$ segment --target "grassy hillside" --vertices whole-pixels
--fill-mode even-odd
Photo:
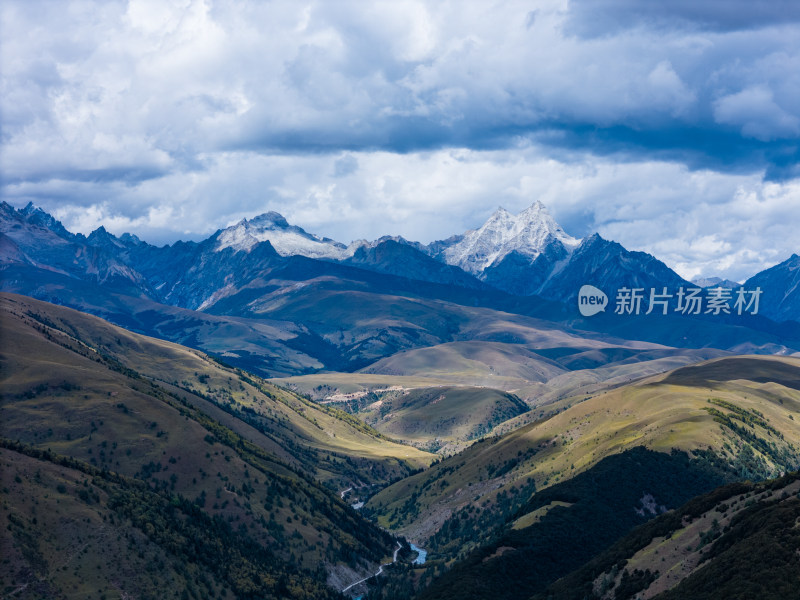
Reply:
[[[271,380],[277,384],[294,389],[323,404],[343,408],[391,437],[425,448],[450,454],[486,432],[507,433],[559,410],[564,401],[568,403],[618,387],[639,378],[728,353],[711,349],[695,350],[673,349],[641,349],[608,345],[594,349],[563,347],[531,349],[524,344],[483,341],[462,341],[403,351],[378,361],[356,373],[322,373]],[[464,412],[458,415],[458,404],[448,403],[457,412],[450,414],[438,403],[434,416],[419,414],[413,407],[422,408],[425,403],[416,401],[437,392],[433,389],[429,393],[423,388],[451,388],[443,394],[448,399],[455,393],[463,398]],[[487,388],[502,390],[522,399],[535,410],[495,411],[496,399],[503,399],[502,392],[490,392]],[[558,363],[587,366],[588,356],[600,365],[575,371],[568,371]]]
[[[223,518],[210,516],[195,503],[168,491],[153,489],[142,481],[92,467],[82,461],[7,443],[0,451],[0,478],[3,494],[0,515],[5,526],[0,541],[3,563],[0,573],[0,588],[6,598],[231,598],[274,597],[318,599],[342,597],[325,586],[319,575],[279,556],[267,545],[256,542],[248,531]]]
[[[800,475],[796,472],[779,479],[758,484],[738,483],[726,486],[694,499],[683,506],[640,527],[569,575],[556,582],[535,599],[572,600],[611,598],[626,600],[634,598],[668,600],[690,598],[699,600],[748,599],[780,600],[797,596],[800,580],[797,557],[800,552],[800,529],[796,526],[800,515]]]
[[[570,479],[538,492],[508,520],[512,524],[493,539],[481,534],[485,528],[473,517],[475,511],[463,510],[458,519],[451,520],[433,537],[434,547],[444,551],[451,540],[456,541],[466,533],[484,540],[483,545],[433,583],[421,596],[427,600],[444,600],[452,598],[493,599],[524,599],[581,565],[631,529],[658,514],[681,505],[689,499],[733,479],[733,473],[706,460],[689,458],[685,453],[677,452],[670,454],[650,451],[639,447],[605,458],[590,469]]]
[[[430,455],[389,441],[349,415],[314,404],[260,380],[224,366],[195,351],[131,333],[93,317],[23,297],[4,295],[0,300],[3,349],[0,365],[3,395],[0,404],[0,430],[4,438],[75,459],[84,465],[138,480],[157,493],[183,498],[242,532],[289,564],[310,568],[327,566],[332,583],[346,583],[368,564],[376,562],[392,551],[392,540],[359,517],[331,491],[349,485],[382,484],[428,462]]]
[[[316,478],[327,481],[334,487],[352,483],[361,471],[356,463],[376,463],[367,472],[373,472],[371,483],[386,481],[430,462],[430,455],[390,442],[346,413],[315,404],[253,376],[226,366],[196,351],[167,342],[137,335],[81,313],[18,296],[2,296],[0,300],[7,352],[4,358],[4,388],[8,396],[18,398],[3,410],[14,410],[5,420],[4,430],[12,435],[18,429],[22,436],[38,420],[45,432],[51,427],[52,413],[38,408],[39,387],[62,389],[59,394],[50,394],[49,403],[68,403],[75,397],[80,398],[84,422],[99,421],[101,417],[92,411],[109,411],[107,398],[118,398],[114,378],[120,375],[112,370],[104,373],[93,370],[98,357],[139,374],[162,391],[192,402],[218,420],[292,464],[305,469]],[[75,444],[74,440],[63,439],[69,427],[60,423],[61,435],[49,440],[54,449]],[[87,370],[96,390],[94,394],[77,393]]]
[[[427,450],[451,454],[464,447],[470,442],[488,433],[498,424],[528,411],[527,405],[512,394],[487,388],[457,387],[435,387],[406,391],[400,390],[382,393],[379,399],[358,411],[357,416],[376,429],[390,437]]]
[[[367,506],[383,526],[402,532],[422,545],[460,510],[469,507],[487,514],[486,520],[497,522],[496,513],[507,512],[521,490],[533,485],[540,490],[585,471],[604,458],[638,446],[668,452],[675,448],[687,451],[712,449],[743,477],[765,478],[800,465],[800,393],[795,382],[800,370],[800,359],[781,357],[738,357],[717,359],[649,378],[564,406],[562,412],[472,447],[378,493]],[[466,536],[457,551],[463,554],[475,544]]]
[[[564,372],[564,368],[520,344],[480,341],[464,341],[444,344],[402,352],[381,360],[362,370],[363,373],[395,375],[436,377],[465,385],[485,386],[508,390],[533,382],[544,382]]]

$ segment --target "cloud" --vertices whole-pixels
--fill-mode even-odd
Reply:
[[[9,0],[1,4],[0,174],[3,198],[18,204],[33,200],[81,229],[107,221],[158,243],[201,237],[230,222],[273,208],[310,230],[343,240],[397,233],[425,241],[474,227],[500,203],[519,210],[541,197],[574,236],[598,230],[632,248],[652,251],[685,271],[719,269],[735,277],[791,250],[783,224],[799,221],[782,203],[797,206],[800,165],[800,12],[796,2],[635,2],[631,0],[545,0],[529,3],[388,1],[375,3],[277,0],[267,3],[214,0],[138,0],[106,2]],[[761,242],[732,218],[713,218],[703,210],[746,216],[764,228]],[[742,204],[763,207],[766,217],[733,208]],[[737,241],[743,235],[752,254],[737,254]]]
[[[717,123],[732,125],[741,128],[742,136],[755,138],[761,141],[766,142],[777,139],[794,138],[800,133],[800,118],[789,113],[775,103],[772,92],[764,87],[755,86],[721,98],[714,103],[714,116]]]
[[[358,160],[351,154],[346,154],[334,162],[334,177],[345,177],[356,172],[358,168]]]
[[[2,108],[6,178],[47,177],[50,164],[55,178],[69,175],[51,156],[31,166],[42,147],[84,163],[75,172],[113,168],[129,177],[151,176],[154,165],[172,170],[199,169],[199,154],[235,150],[294,153],[376,149],[406,153],[452,147],[511,148],[521,135],[545,145],[562,135],[560,143],[584,152],[622,152],[653,157],[666,153],[693,166],[755,171],[783,165],[780,158],[799,141],[794,123],[800,116],[795,98],[800,88],[798,33],[793,5],[786,5],[781,28],[762,29],[779,13],[763,3],[734,3],[732,10],[695,9],[688,3],[635,3],[639,10],[622,11],[626,2],[610,2],[602,12],[610,19],[640,13],[637,28],[617,30],[609,26],[603,38],[582,39],[568,35],[570,23],[582,17],[595,22],[596,3],[540,2],[533,18],[522,4],[386,2],[365,6],[360,2],[279,2],[250,4],[187,0],[168,2],[113,2],[96,11],[79,2],[50,3],[46,12],[27,2],[6,2],[1,16],[6,46],[1,63],[7,81]],[[778,121],[767,122],[768,102],[755,123],[744,122],[748,90],[756,90],[780,109]],[[699,23],[700,30],[653,26],[660,19],[675,15]],[[710,28],[707,24],[726,18],[744,22],[750,15],[753,27]],[[720,145],[693,143],[710,132]],[[733,147],[723,134],[735,135]]]
[[[671,0],[667,2],[632,0],[570,0],[568,30],[578,35],[590,37],[617,33],[621,30],[636,27],[659,28],[684,28],[715,31],[733,31],[766,27],[800,22],[800,6],[793,0],[733,0],[702,2],[694,0]]]
[[[175,174],[130,185],[119,182],[44,182],[9,185],[7,197],[18,207],[30,201],[57,215],[69,229],[87,233],[102,224],[117,235],[130,230],[151,243],[164,244],[179,239],[200,240],[222,227],[273,209],[308,231],[343,241],[400,234],[408,239],[427,242],[480,226],[499,204],[516,213],[540,199],[569,233],[579,238],[596,231],[630,249],[650,252],[686,277],[716,275],[741,280],[797,252],[794,232],[800,219],[800,183],[770,183],[755,174],[728,174],[705,170],[691,171],[679,164],[657,161],[623,163],[590,157],[583,160],[557,161],[535,145],[521,144],[512,150],[476,151],[455,148],[421,153],[356,152],[341,156],[314,154],[300,156],[229,153],[215,155],[203,171]],[[342,162],[359,166],[350,173],[336,172]]]

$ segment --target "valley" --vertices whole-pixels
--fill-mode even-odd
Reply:
[[[398,237],[347,245],[309,234],[272,212],[218,231],[206,240],[156,248],[131,236],[71,234],[42,210],[2,206],[0,361],[3,484],[3,593],[12,597],[234,597],[407,599],[573,597],[682,597],[699,591],[702,562],[738,560],[756,538],[749,523],[766,522],[783,536],[775,551],[784,558],[796,541],[778,522],[794,512],[794,473],[800,466],[800,331],[791,291],[795,283],[790,261],[756,276],[782,303],[772,306],[766,296],[764,315],[579,315],[574,302],[578,285],[589,280],[610,291],[619,286],[691,285],[655,258],[592,235],[580,241],[565,234],[540,204],[518,215],[498,212],[480,229],[424,246]],[[736,494],[742,496],[735,511],[720,507]],[[692,540],[690,552],[671,538]],[[676,518],[691,513],[695,525]],[[421,547],[426,560],[413,561]]]

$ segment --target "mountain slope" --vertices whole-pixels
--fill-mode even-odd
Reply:
[[[440,600],[468,597],[474,599],[525,599],[582,564],[631,529],[658,514],[681,505],[689,499],[731,480],[731,474],[706,461],[690,459],[686,454],[678,452],[670,454],[649,451],[639,447],[606,458],[590,469],[568,480],[538,492],[512,517],[511,526],[456,565],[421,594],[419,598]],[[467,514],[438,533],[434,541],[445,542],[452,536],[454,527],[469,528],[472,524]]]
[[[694,499],[677,510],[662,516],[639,528],[577,570],[552,585],[534,599],[579,600],[586,598],[600,598],[677,600],[682,597],[701,600],[762,598],[768,600],[793,597],[800,588],[800,571],[797,567],[797,556],[800,551],[800,533],[796,525],[800,512],[800,476],[795,472],[779,479],[758,484],[738,483],[726,486]]]
[[[332,584],[347,583],[392,552],[393,541],[340,502],[335,491],[351,485],[381,485],[427,463],[430,455],[390,442],[347,414],[318,406],[239,371],[225,367],[192,350],[125,331],[91,316],[19,296],[2,296],[2,397],[0,417],[2,437],[40,449],[48,449],[86,465],[140,481],[159,493],[176,495],[196,504],[211,516],[226,520],[264,548],[271,548],[281,561],[315,570],[317,582],[327,576]]]
[[[742,477],[765,478],[800,465],[800,390],[797,381],[800,376],[800,359],[771,357],[732,357],[722,358],[643,379],[591,397],[579,396],[550,405],[550,416],[498,438],[473,445],[459,455],[447,459],[376,494],[366,505],[383,525],[407,535],[422,545],[463,508],[471,506],[476,518],[494,519],[492,513],[502,509],[507,500],[516,496],[519,485],[531,481],[540,490],[588,469],[605,457],[639,446],[668,453],[673,448],[690,451],[711,449]],[[458,542],[452,551],[460,552],[475,545],[468,536]]]
[[[336,481],[354,469],[329,458],[346,453],[352,460],[377,461],[369,470],[376,474],[383,471],[388,479],[431,460],[428,456],[410,448],[391,443],[346,414],[314,404],[252,376],[209,359],[200,353],[171,343],[136,335],[90,316],[23,297],[4,294],[0,296],[4,337],[8,340],[9,353],[4,356],[6,386],[9,393],[26,393],[32,388],[45,384],[57,387],[64,381],[68,386],[80,384],[80,373],[87,370],[73,366],[44,369],[45,364],[73,363],[78,358],[55,346],[54,342],[68,343],[70,347],[89,348],[123,368],[142,375],[164,391],[192,401],[217,416],[227,414],[226,420],[245,431],[258,443],[319,479]],[[22,431],[23,423],[9,416],[4,425],[5,431]],[[29,411],[23,411],[24,401],[5,406],[20,418]],[[44,424],[50,417],[47,412],[27,415],[30,426],[40,418]],[[95,372],[89,369],[86,376],[100,381],[103,371]],[[45,342],[35,338],[48,334],[54,338]],[[106,389],[110,383],[97,383],[101,389]],[[44,361],[50,354],[59,357]],[[100,402],[97,409],[107,410]],[[346,478],[336,485],[349,483]],[[63,439],[54,449],[66,443]],[[40,348],[35,355],[32,348]]]
[[[579,241],[565,233],[561,227],[551,217],[542,203],[538,201],[515,216],[501,207],[478,229],[469,231],[453,240],[454,243],[438,242],[436,255],[448,264],[455,265],[470,273],[479,274],[511,252],[534,259],[550,245],[556,245],[570,249],[576,246]]]
[[[344,260],[348,264],[367,269],[417,280],[458,286],[467,288],[482,289],[487,287],[478,280],[456,267],[444,264],[432,258],[420,250],[407,243],[403,243],[389,239],[380,242],[374,245],[364,245],[359,247],[350,258]]]
[[[567,264],[556,274],[551,276],[538,292],[544,297],[572,303],[576,302],[577,292],[583,284],[588,283],[606,291],[610,298],[621,287],[638,287],[647,289],[654,288],[660,291],[664,286],[671,290],[690,285],[662,262],[645,253],[628,251],[619,244],[605,240],[597,233],[583,240],[571,255]]]
[[[0,541],[4,561],[0,573],[0,584],[9,598],[112,597],[154,599],[188,594],[193,597],[216,598],[287,597],[312,599],[343,598],[307,569],[302,569],[253,539],[246,529],[237,531],[226,519],[208,516],[196,503],[166,491],[152,489],[144,482],[90,466],[84,462],[15,443],[1,442],[0,455],[3,496],[0,513],[5,524]]]
[[[3,201],[0,205],[0,231],[3,235],[3,246],[2,263],[27,265],[62,274],[70,278],[84,280],[114,288],[134,296],[144,295],[153,292],[145,277],[106,249],[88,245],[83,235],[73,235],[51,216],[30,204],[19,212]]]
[[[745,282],[744,286],[746,290],[762,289],[762,294],[760,301],[760,312],[766,316],[777,321],[795,320],[800,322],[800,256],[793,254],[789,259],[755,275]]]

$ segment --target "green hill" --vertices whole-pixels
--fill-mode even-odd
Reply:
[[[690,598],[698,600],[749,599],[779,600],[795,597],[800,587],[800,571],[797,558],[800,553],[800,475],[796,472],[784,477],[758,484],[738,483],[726,486],[694,499],[683,506],[640,527],[572,573],[557,581],[534,599],[571,600],[610,598],[628,600],[633,598],[671,600]]]
[[[208,517],[228,524],[243,545],[255,544],[274,553],[281,572],[308,568],[312,580],[343,587],[391,553],[394,541],[346,506],[334,491],[348,485],[383,484],[429,462],[431,455],[391,442],[348,414],[319,406],[187,348],[134,334],[87,315],[20,296],[3,295],[0,301],[2,335],[0,429],[3,438],[31,451],[23,462],[20,452],[6,455],[11,463],[49,460],[31,453],[37,450],[70,459],[69,468],[121,477],[186,511],[189,503]],[[34,477],[48,466],[27,469],[6,505],[14,512],[25,502],[44,502]],[[54,548],[81,547],[76,528],[52,531]],[[42,577],[30,562],[15,575],[17,585],[34,584]],[[33,537],[45,534],[44,519],[25,530]],[[169,553],[171,543],[145,533],[152,543]],[[4,536],[4,543],[20,550],[26,542]],[[221,579],[211,586],[217,591],[228,585]],[[3,568],[6,579],[14,574]]]
[[[486,542],[432,584],[420,597],[426,600],[446,600],[451,598],[494,599],[502,600],[525,599],[576,568],[610,545],[634,527],[664,511],[675,508],[697,495],[733,479],[734,473],[706,460],[691,458],[678,450],[671,454],[650,451],[639,447],[606,458],[582,473],[538,492],[507,521],[512,525],[494,539],[483,538]],[[446,550],[448,544],[464,536],[480,537],[481,527],[467,508],[455,519],[449,520],[432,539],[435,549]]]
[[[526,404],[512,394],[487,388],[459,387],[436,387],[383,393],[378,400],[358,411],[357,416],[374,428],[392,438],[432,451],[452,453],[466,446],[470,442],[490,432],[494,426],[529,410]]]
[[[766,478],[797,467],[800,462],[800,393],[795,384],[800,368],[800,359],[783,357],[738,357],[716,359],[705,363],[646,378],[586,399],[579,396],[554,407],[562,411],[499,437],[487,440],[379,492],[366,505],[379,523],[423,545],[462,509],[471,507],[478,521],[503,527],[503,515],[518,510],[528,499],[519,497],[521,490],[542,490],[592,467],[604,458],[640,446],[668,453],[674,448],[685,451],[712,450],[743,478]],[[460,540],[452,540],[446,556],[463,555],[478,544],[467,534]]]

